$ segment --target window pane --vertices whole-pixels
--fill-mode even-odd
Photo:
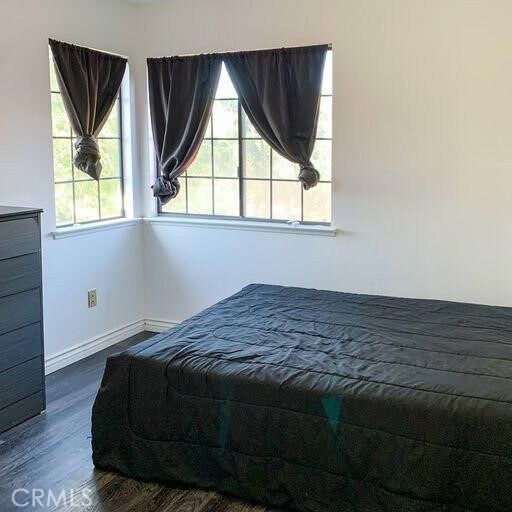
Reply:
[[[188,178],[188,212],[198,214],[212,214],[212,180],[208,178]]]
[[[118,99],[113,107],[108,119],[101,131],[99,137],[120,137],[119,120],[119,112],[120,104]]]
[[[163,212],[170,213],[186,213],[186,206],[187,182],[188,180],[183,177],[179,179],[180,186],[180,190],[177,196],[168,203],[160,208]]]
[[[332,97],[322,97],[321,99],[319,116],[317,134],[317,138],[332,138]]]
[[[270,178],[270,147],[267,143],[260,139],[261,140],[248,140],[244,142],[245,150],[245,168],[246,176],[252,178]]]
[[[55,193],[56,221],[57,226],[96,221],[108,218],[119,217],[124,214],[123,209],[121,155],[120,99],[118,98],[99,136],[99,141],[102,169],[102,178],[99,183],[85,173],[73,167],[72,161],[76,151],[74,147],[74,134],[69,123],[57,82],[56,71],[51,54],[49,60],[52,118]]]
[[[56,182],[61,181],[70,181],[73,179],[72,168],[72,158],[71,145],[72,143],[70,139],[53,139],[54,170],[54,179]]]
[[[300,182],[283,182],[275,181],[272,186],[273,186],[272,192],[273,196],[272,203],[272,218],[283,220],[301,220],[301,193]]]
[[[74,173],[74,180],[77,181],[94,181],[94,179],[90,176],[76,167],[73,167]]]
[[[210,116],[209,122],[207,126],[206,132],[204,138],[211,138],[212,136],[212,120]]]
[[[239,216],[239,184],[238,179],[218,179],[214,181],[214,214],[216,215]]]
[[[270,218],[270,181],[260,181],[244,180],[244,214],[246,217],[261,218]]]
[[[237,94],[234,88],[226,68],[225,67],[224,62],[222,65],[221,73],[216,93],[216,98],[237,98]]]
[[[75,196],[76,218],[77,223],[90,221],[99,219],[98,188],[97,182],[93,180],[89,181],[83,182],[75,182]]]
[[[320,183],[314,187],[304,192],[304,220],[312,222],[330,222],[331,218],[331,185],[326,183]]]
[[[213,128],[213,138],[238,138],[238,100],[215,100],[213,108],[212,120]]]
[[[101,218],[103,219],[122,216],[123,212],[122,209],[122,192],[120,179],[100,179],[100,189],[101,211]]]
[[[187,171],[187,176],[211,176],[212,172],[211,163],[212,165],[211,141],[207,140],[203,140],[202,144],[198,153],[195,159],[192,164]]]
[[[260,138],[260,136],[253,126],[246,114],[242,108],[242,137],[247,138]]]
[[[326,55],[322,84],[322,94],[328,95],[332,95],[332,51],[328,51]]]
[[[229,177],[238,177],[238,141],[224,140],[213,140],[214,148],[214,173],[216,176]]]
[[[120,143],[118,139],[100,139],[98,140],[100,151],[102,168],[101,177],[119,177],[121,173],[120,162]]]
[[[69,122],[64,107],[60,93],[51,93],[52,107],[52,132],[53,136],[60,136],[71,137],[71,130]]]
[[[69,224],[73,224],[73,187],[71,183],[67,184],[55,184],[55,196],[56,218],[56,225],[60,226]]]
[[[317,140],[315,144],[314,150],[311,159],[313,164],[320,174],[320,181],[331,181],[332,171],[332,163],[331,154],[332,140]]]
[[[52,56],[50,54],[50,90],[53,91],[59,91],[59,89],[56,76],[55,67]]]
[[[240,185],[243,193],[243,216],[250,218],[288,220],[303,220],[311,222],[330,222],[331,212],[330,183],[322,183],[312,190],[303,193],[298,179],[299,166],[289,161],[270,148],[254,128],[242,108],[240,131],[238,124],[239,105],[235,89],[223,63],[211,118],[203,142],[196,158],[188,170],[188,202],[186,197],[185,182],[183,181],[180,195],[161,209],[165,212],[234,216],[240,215]],[[332,114],[332,52],[328,50],[324,68],[316,144],[312,156],[312,163],[318,170],[323,182],[331,182]],[[244,173],[242,185],[237,178],[241,167]],[[238,139],[241,134],[241,148]]]
[[[283,157],[275,151],[273,149],[272,154],[272,177],[275,179],[289,179],[293,180],[297,179],[299,171],[299,166],[295,164]]]

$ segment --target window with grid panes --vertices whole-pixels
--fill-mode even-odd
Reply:
[[[54,65],[50,55],[51,100],[55,195],[56,225],[60,227],[114,219],[124,217],[123,189],[122,142],[121,111],[121,99],[119,95],[107,121],[98,138],[101,155],[102,171],[100,180],[96,181],[73,166],[74,145],[75,135],[72,131],[64,107],[56,78]]]
[[[296,221],[307,223],[331,223],[331,161],[332,139],[332,52],[328,51],[325,65],[317,136],[312,158],[313,163],[320,173],[321,178],[317,186],[307,191],[303,190],[297,178],[299,167],[279,155],[259,136],[244,113],[228,74],[223,65],[209,126],[196,159],[186,173],[179,178],[181,186],[179,195],[161,208],[162,213],[182,215],[217,216],[257,220]]]

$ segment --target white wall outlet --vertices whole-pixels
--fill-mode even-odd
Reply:
[[[90,289],[92,290],[88,290],[88,307],[91,308],[97,306],[97,293],[96,289]]]

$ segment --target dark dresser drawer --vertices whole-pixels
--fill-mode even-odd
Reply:
[[[0,335],[27,325],[41,321],[41,311],[40,290],[36,289],[0,298]]]
[[[0,260],[0,297],[35,288],[40,286],[41,272],[40,256],[38,252],[4,260]]]
[[[42,355],[42,342],[41,325],[40,322],[0,335],[0,372],[34,358]]]
[[[36,393],[18,401],[0,410],[0,433],[14,426],[23,421],[40,413],[44,407],[44,391],[40,391]]]
[[[26,218],[12,219],[0,221],[0,259],[10,258],[39,251],[40,245],[39,224],[36,216]]]
[[[42,323],[41,283],[40,209],[0,206],[0,433],[45,409],[44,358]]]
[[[0,373],[0,410],[24,398],[41,390],[42,388],[42,364],[41,357],[37,357]]]

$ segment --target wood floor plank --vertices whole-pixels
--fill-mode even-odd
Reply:
[[[91,457],[91,408],[99,386],[107,357],[126,349],[138,342],[149,338],[153,334],[145,332],[132,337],[89,357],[47,376],[47,409],[45,413],[35,417],[0,435],[0,512],[21,511],[12,501],[12,494],[17,488],[46,490],[42,506],[29,507],[26,509],[51,511],[148,512],[271,512],[267,508],[235,499],[212,491],[182,487],[166,484],[141,482],[118,474],[94,469]],[[61,492],[65,492],[65,500],[46,502],[50,488],[57,500]],[[77,502],[70,503],[71,493]],[[83,501],[83,493],[91,499]]]

